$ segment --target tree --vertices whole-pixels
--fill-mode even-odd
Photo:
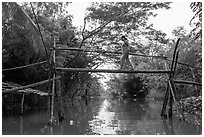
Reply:
[[[2,34],[3,38],[3,42],[2,46],[3,50],[3,68],[9,68],[31,64],[37,62],[44,60],[48,57],[45,53],[45,48],[48,49],[53,45],[52,41],[52,37],[58,34],[59,37],[61,37],[61,41],[66,41],[70,43],[72,36],[73,38],[74,33],[71,20],[72,19],[70,15],[60,14],[65,12],[64,9],[66,9],[66,3],[17,3],[8,3],[4,2],[2,5],[2,22],[3,20],[2,28],[3,32]],[[4,75],[4,80],[12,81],[21,84],[27,84],[42,80],[47,79],[47,73],[45,70],[49,68],[46,64],[27,68],[10,71],[6,71],[3,75]],[[64,33],[68,33],[69,31],[70,37],[63,38]],[[63,56],[63,54],[57,52],[57,56]]]
[[[148,54],[152,55],[159,55],[160,53],[164,53],[165,49],[165,44],[169,41],[165,37],[165,33],[158,31],[154,29],[152,24],[147,24],[147,21],[150,16],[156,16],[153,11],[162,8],[169,9],[170,3],[162,3],[140,2],[109,2],[97,3],[92,3],[92,4],[88,9],[87,7],[88,13],[85,19],[85,24],[82,30],[82,35],[86,42],[83,46],[87,48],[86,44],[92,49],[99,49],[107,51],[114,51],[116,52],[121,50],[119,40],[122,35],[126,35],[130,41],[131,48],[132,52],[136,52],[148,55]],[[115,62],[116,64],[120,62],[119,61],[120,56],[112,55],[113,56],[102,55],[98,55],[97,59]],[[136,57],[132,59],[137,63],[144,62],[148,62],[143,58]],[[143,42],[145,37],[147,42]],[[140,62],[137,62],[139,58]]]
[[[4,52],[3,56],[3,68],[9,68],[13,67],[26,65],[36,61],[37,60],[38,61],[42,59],[45,51],[44,48],[43,43],[36,25],[33,21],[25,11],[25,10],[16,3],[2,3],[2,8],[3,14],[2,18],[3,22],[2,29],[3,31],[2,35],[3,39],[2,46]],[[34,71],[38,67],[33,67],[29,70],[30,69],[25,69],[24,71],[20,70],[15,70],[11,72],[5,72],[4,75],[5,80],[9,80],[13,79],[13,80],[18,83],[22,83],[26,78],[28,81],[28,76],[29,76],[32,80],[34,75],[30,76],[30,72]]]
[[[142,53],[146,53],[144,52],[149,49],[143,46],[142,39],[145,37],[143,36],[148,34],[153,36],[156,32],[154,33],[153,24],[148,25],[147,23],[148,17],[152,16],[156,16],[153,11],[158,9],[163,8],[169,9],[169,3],[162,3],[140,2],[105,2],[101,3],[95,2],[88,8],[87,7],[88,12],[87,16],[84,20],[84,27],[82,30],[83,42],[87,43],[83,45],[90,45],[86,48],[90,47],[92,49],[99,49],[111,51],[119,51],[120,49],[119,38],[120,40],[121,35],[126,35],[130,41],[130,43],[133,52],[138,51]],[[118,62],[119,56],[103,56],[99,56],[104,59]]]
[[[190,7],[194,13],[194,15],[191,20],[190,23],[191,24],[195,25],[194,26],[194,28],[191,32],[191,35],[196,39],[198,39],[200,37],[202,41],[202,2],[192,2],[190,5]]]
[[[128,36],[131,41],[134,41],[130,44],[135,44],[137,40],[140,36],[145,34],[152,29],[152,25],[147,25],[147,23],[148,17],[157,15],[152,12],[155,10],[160,8],[164,8],[169,9],[169,4],[171,3],[161,3],[139,2],[117,2],[115,3],[92,3],[92,7],[88,8],[89,13],[87,17],[88,21],[91,22],[97,22],[97,26],[105,25],[107,26],[100,29],[104,29],[98,33],[98,38],[99,36],[100,40],[106,40],[101,42],[104,45],[110,46],[114,49],[115,48],[117,49],[118,44],[117,44],[120,37],[120,36],[124,34]]]

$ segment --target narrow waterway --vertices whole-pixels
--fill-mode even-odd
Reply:
[[[151,135],[166,134],[187,135],[191,135],[202,134],[202,127],[194,124],[180,121],[179,118],[174,117],[170,120],[163,120],[160,116],[162,101],[138,101],[140,100],[132,101],[125,101],[102,99],[94,100],[92,99],[88,101],[83,100],[79,101],[67,102],[65,105],[65,111],[66,119],[62,122],[57,125],[53,126],[47,126],[48,118],[48,111],[40,111],[27,113],[22,116],[8,115],[3,115],[2,120],[2,135],[13,134],[17,135],[24,134],[30,135],[31,134],[40,134],[45,135],[49,134],[62,135],[91,135],[95,134],[99,135],[108,134],[141,135]]]

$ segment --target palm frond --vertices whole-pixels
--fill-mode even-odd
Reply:
[[[43,43],[42,42],[39,31],[36,25],[26,12],[16,3],[15,3],[13,7],[11,12],[14,22],[20,26],[28,30],[29,30],[29,34],[26,36],[29,36],[30,39],[34,50],[36,53],[43,53],[44,51]]]

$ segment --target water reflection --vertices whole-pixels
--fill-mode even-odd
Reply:
[[[113,109],[112,111],[111,108],[112,108],[110,102],[107,102],[109,101],[105,99],[101,105],[99,109],[99,111],[93,118],[93,120],[89,121],[90,129],[90,131],[92,131],[91,135],[92,134],[116,134],[116,132],[119,128],[118,117],[115,113]]]
[[[139,101],[141,100],[133,101],[127,101],[111,100],[106,99],[102,100],[91,100],[88,102],[83,100],[79,101],[67,102],[65,106],[66,119],[58,125],[54,126],[47,126],[48,116],[48,111],[41,111],[33,113],[29,113],[22,116],[9,115],[5,116],[3,114],[2,123],[2,133],[5,134],[54,134],[61,135],[65,134],[70,135],[80,135],[89,134],[87,135],[98,134],[100,135],[105,134],[123,134],[127,135],[131,134],[135,135],[144,134],[148,135],[167,134],[178,134],[176,135],[185,134],[201,134],[201,126],[197,126],[190,123],[185,122],[181,122],[178,118],[169,119],[163,120],[160,116],[162,101]]]

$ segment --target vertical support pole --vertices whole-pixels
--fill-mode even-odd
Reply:
[[[58,79],[56,84],[58,87],[58,89],[56,90],[57,92],[56,91],[57,95],[58,100],[57,98],[58,102],[58,109],[59,107],[58,112],[58,118],[60,123],[65,117],[64,114],[64,109],[63,102],[61,94],[61,81],[59,80]]]
[[[53,73],[53,69],[52,56],[52,51],[51,49],[47,60],[49,69],[48,76],[49,81],[48,84],[48,105],[50,118],[49,119],[49,124],[51,124],[52,120],[52,93],[51,88],[52,82],[51,78]],[[52,40],[52,35],[51,38]]]
[[[49,56],[48,63],[49,67],[48,65],[49,69],[49,70],[48,74],[49,72],[48,77],[49,80],[48,85],[48,104],[49,108],[48,106],[50,113],[51,114],[51,102],[52,98],[51,87],[52,84],[51,83],[52,69],[52,68],[51,64],[52,65],[51,61],[52,59],[52,55],[51,57],[52,53],[52,52],[50,49],[50,55]],[[51,120],[51,115],[50,117]]]
[[[54,69],[53,76],[52,87],[51,102],[50,118],[50,124],[53,124],[55,120],[54,119],[54,101],[55,97],[54,99],[55,93],[55,80],[56,74]],[[54,43],[53,58],[53,67],[55,70],[55,37],[54,39]]]
[[[174,71],[172,78],[170,80],[171,85],[174,99],[175,102],[175,95],[176,87],[175,89],[174,78],[173,80],[175,73],[178,61],[179,49],[176,53],[175,64],[174,63],[173,73]]]
[[[164,100],[162,108],[161,116],[167,116],[165,113],[167,104],[169,99],[169,85],[167,81],[167,86]],[[168,69],[168,65],[167,67],[166,59],[164,62],[164,66],[167,71]],[[169,76],[167,73],[166,75],[168,79],[170,77],[170,73]]]
[[[174,75],[175,73],[178,61],[179,50],[177,50],[176,55],[175,63],[174,68]]]
[[[173,82],[170,82],[173,78],[175,70],[175,66],[176,64],[174,63],[175,61],[177,48],[180,40],[180,38],[179,38],[176,43],[174,51],[173,56],[171,67],[171,72],[174,72],[171,74],[169,74],[169,76],[167,75],[168,78],[169,77],[167,85],[167,88],[164,101],[162,109],[161,116],[164,116],[164,113],[166,109],[167,103],[169,100],[169,113],[170,115],[168,116],[172,116],[172,109],[173,103],[173,99],[174,99],[176,98],[172,95],[174,94],[172,89],[172,85],[170,84]],[[167,70],[167,65],[165,61],[165,67]]]
[[[172,93],[173,91],[171,86],[172,86],[170,82],[170,80],[168,83],[170,87],[169,101],[169,102],[168,106],[169,104],[168,111],[168,117],[171,118],[173,113],[173,94]]]
[[[169,94],[169,90],[168,92],[169,88],[169,84],[167,82],[167,86],[164,100],[162,108],[161,116],[165,116],[165,112],[168,100]]]
[[[175,50],[177,51],[174,51],[174,61],[172,63],[172,68],[171,68],[173,71],[173,73],[169,79],[168,83],[170,87],[170,91],[169,104],[169,108],[168,113],[169,117],[172,117],[173,111],[173,99],[175,103],[176,99],[175,98],[175,87],[173,79],[174,77],[177,64],[179,51]],[[178,40],[177,43],[178,45]]]
[[[176,43],[174,51],[173,56],[171,67],[171,71],[173,71],[173,75],[172,73],[170,76],[171,79],[174,75],[174,70],[175,72],[174,66],[175,68],[175,61],[177,49],[180,39],[181,38],[179,38]]]
[[[23,93],[21,103],[21,114],[23,114],[24,108],[24,103],[25,93]]]

